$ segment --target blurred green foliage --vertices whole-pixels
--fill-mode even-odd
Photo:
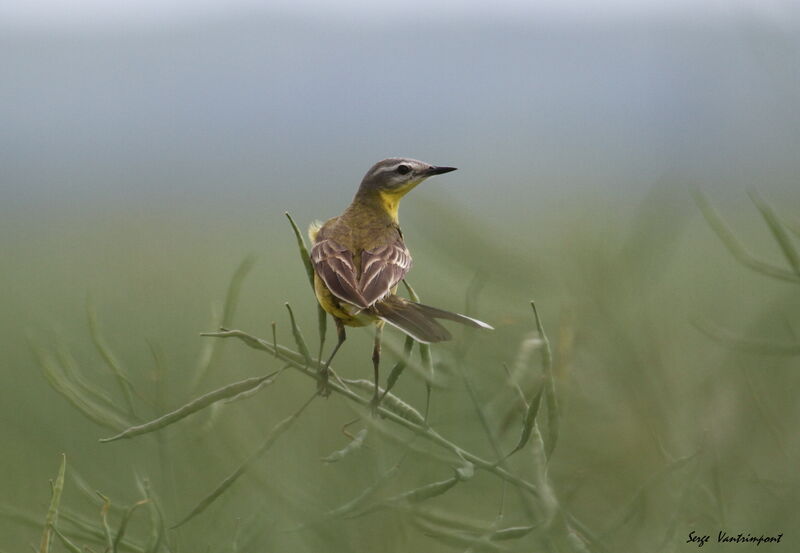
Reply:
[[[219,551],[308,551],[509,550],[668,551],[684,550],[689,532],[714,534],[719,531],[773,534],[798,527],[797,349],[747,348],[797,343],[798,284],[770,278],[736,262],[682,186],[662,181],[637,205],[606,206],[590,201],[534,209],[529,218],[499,223],[487,215],[469,222],[451,198],[428,191],[407,202],[403,226],[416,263],[410,279],[426,303],[470,312],[497,327],[493,333],[469,333],[432,350],[436,374],[427,421],[443,437],[482,459],[499,461],[520,442],[523,448],[496,466],[537,484],[537,494],[526,494],[485,469],[469,474],[463,459],[387,419],[376,419],[338,394],[311,402],[300,416],[292,417],[316,390],[314,382],[289,369],[262,382],[251,380],[280,370],[289,362],[233,341],[198,336],[221,325],[242,329],[272,345],[271,321],[276,321],[278,342],[297,350],[284,302],[289,302],[314,356],[318,314],[291,232],[279,210],[224,221],[193,210],[97,213],[33,228],[22,218],[4,221],[3,249],[2,302],[3,389],[0,470],[0,548],[11,551],[39,543],[50,499],[48,484],[64,451],[69,460],[59,506],[58,529],[69,542],[102,551],[110,536],[124,550]],[[757,207],[744,196],[708,200],[751,254],[791,275],[795,269],[790,247],[797,244],[795,212],[757,197]],[[171,412],[199,396],[237,381],[246,382],[220,395],[240,401],[212,404],[159,431],[106,444],[97,440]],[[370,332],[353,332],[334,366],[340,377],[358,381],[370,376]],[[415,370],[405,370],[391,391],[424,413],[426,385]],[[91,397],[100,414],[90,420],[49,386],[39,362],[56,382],[73,382],[75,397]],[[534,299],[550,339],[552,392],[542,393],[542,340],[528,300]],[[549,458],[525,435],[526,403],[539,405],[537,419],[545,445],[559,433]],[[247,467],[196,518],[169,530],[245,463]],[[382,383],[402,353],[402,336],[388,332],[394,354],[383,363]],[[562,528],[543,529],[556,511]],[[50,536],[50,551],[70,546]]]

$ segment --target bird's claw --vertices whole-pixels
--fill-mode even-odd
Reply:
[[[324,367],[319,370],[319,375],[317,383],[317,390],[319,395],[323,397],[328,397],[331,393],[331,388],[329,380],[330,370],[326,367]]]
[[[376,393],[372,398],[369,404],[370,410],[371,415],[374,417],[378,415],[378,409],[381,402],[382,397]]]

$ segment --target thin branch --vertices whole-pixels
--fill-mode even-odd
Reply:
[[[268,382],[283,370],[282,369],[267,375],[245,379],[223,387],[203,395],[176,409],[158,418],[139,425],[129,427],[120,433],[108,438],[101,438],[99,442],[109,442],[125,438],[130,438],[157,430],[172,424],[217,402],[227,399],[234,398],[261,386]]]
[[[238,305],[242,287],[244,281],[255,265],[255,256],[251,254],[245,257],[234,272],[229,283],[224,302],[222,316],[219,322],[219,326],[231,326]],[[197,387],[206,377],[210,368],[216,363],[221,354],[221,349],[211,346],[202,351],[196,372],[193,376],[192,386]]]
[[[692,194],[705,219],[732,255],[742,264],[759,273],[778,279],[791,282],[800,282],[800,275],[780,267],[775,266],[756,257],[746,249],[744,245],[738,240],[730,228],[711,205],[706,196],[696,189],[692,189]]]
[[[377,412],[381,416],[450,451],[482,470],[489,472],[502,479],[530,493],[538,498],[540,494],[539,489],[533,484],[513,474],[491,462],[469,452],[444,437],[430,427],[410,421],[379,405]],[[302,355],[283,346],[278,346],[277,351],[273,349],[272,344],[239,330],[230,330],[224,329],[219,332],[202,334],[206,336],[222,338],[238,338],[251,347],[274,354],[303,374],[315,380],[319,378],[317,371],[305,367]],[[330,390],[366,407],[370,405],[370,400],[336,383],[332,382]]]
[[[784,356],[793,356],[800,355],[800,343],[794,342],[779,342],[739,336],[728,330],[718,326],[706,320],[698,320],[692,321],[695,327],[710,338],[743,352],[761,354]]]
[[[800,278],[800,255],[794,245],[790,236],[771,206],[762,199],[754,189],[750,193],[751,199],[760,212],[767,225],[768,225],[786,260],[796,275]]]
[[[171,527],[173,529],[181,526],[193,518],[201,513],[223,493],[234,484],[236,480],[250,468],[256,460],[269,450],[277,439],[286,432],[291,425],[302,413],[306,408],[318,395],[314,394],[294,413],[281,421],[274,426],[264,441],[234,472],[229,475],[211,492],[207,495],[183,518],[177,523]]]
[[[49,553],[53,532],[58,519],[59,509],[61,497],[64,485],[64,481],[66,464],[66,456],[62,452],[61,457],[61,461],[57,477],[53,484],[51,502],[46,516],[45,525],[42,536],[39,549],[39,553]]]

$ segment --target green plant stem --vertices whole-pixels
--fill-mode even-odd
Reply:
[[[52,487],[52,493],[51,502],[47,513],[39,550],[40,553],[49,553],[54,529],[58,519],[59,508],[61,497],[63,491],[66,463],[66,456],[62,452],[61,461],[57,477]]]
[[[530,493],[535,497],[539,498],[540,494],[538,488],[532,483],[520,478],[494,463],[469,452],[444,437],[430,427],[411,422],[392,412],[382,407],[378,407],[377,411],[381,416],[450,451],[484,471],[491,473],[504,480]],[[303,356],[283,346],[278,346],[277,352],[273,349],[272,344],[239,330],[223,329],[219,332],[211,333],[203,333],[204,336],[223,338],[238,338],[250,346],[276,355],[295,369],[310,378],[318,380],[317,371],[305,366]],[[368,406],[371,401],[334,382],[329,382],[332,391],[362,405]]]

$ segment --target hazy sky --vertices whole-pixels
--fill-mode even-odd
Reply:
[[[0,25],[7,27],[35,28],[106,27],[120,25],[155,26],[185,23],[212,17],[234,16],[255,12],[342,19],[401,17],[405,19],[444,17],[482,17],[494,19],[526,18],[549,18],[590,21],[634,17],[723,17],[733,15],[764,18],[776,23],[797,22],[798,9],[794,0],[503,0],[491,2],[483,0],[405,0],[401,2],[377,2],[366,0],[274,0],[267,2],[256,0],[125,0],[112,2],[104,0],[29,0],[0,2]]]

